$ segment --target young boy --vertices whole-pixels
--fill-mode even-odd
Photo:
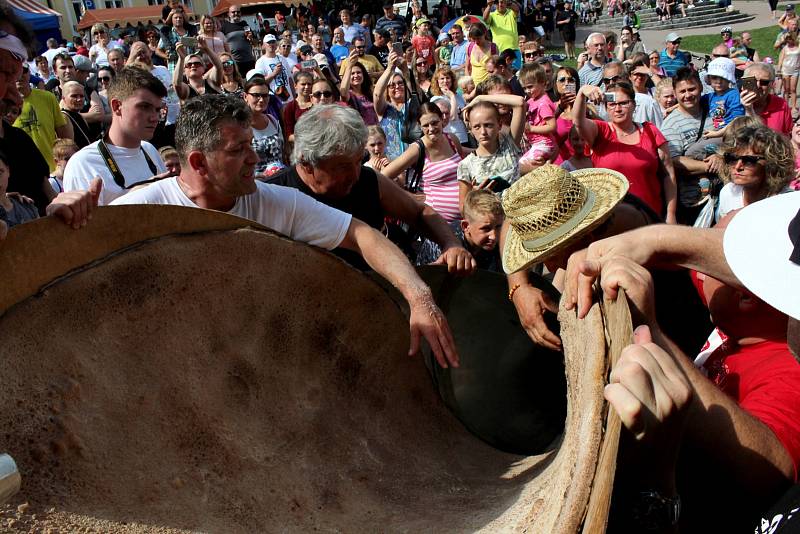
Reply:
[[[425,59],[429,68],[434,65],[434,55],[435,41],[431,34],[431,23],[425,18],[421,18],[416,21],[416,34],[411,41],[412,45],[416,52],[416,57]]]
[[[60,193],[64,192],[63,181],[63,175],[65,167],[68,161],[79,149],[72,139],[57,139],[52,146],[53,157],[56,167],[54,171],[49,178],[50,185],[56,193]]]
[[[721,57],[713,60],[708,66],[705,81],[712,87],[713,93],[702,95],[701,102],[708,111],[708,120],[712,121],[713,128],[703,134],[704,139],[716,139],[724,136],[726,128],[736,117],[743,116],[745,113],[736,84],[734,63],[730,58]]]
[[[454,232],[464,246],[473,256],[479,268],[503,274],[500,252],[498,248],[499,236],[504,219],[504,214],[501,202],[497,195],[486,189],[476,189],[467,193],[464,201],[463,212],[463,217],[458,226],[453,227]],[[417,257],[416,265],[424,265],[434,262],[442,254],[439,246],[427,239],[421,247]]]
[[[552,135],[556,132],[555,106],[546,93],[546,75],[542,66],[537,63],[531,63],[522,67],[518,74],[520,83],[525,91],[527,110],[525,134],[528,147],[527,151],[520,160],[520,173],[526,173],[542,164],[551,160],[557,154],[557,148]]]
[[[459,88],[466,103],[471,102],[476,95],[476,86],[471,76],[465,75],[458,78],[457,84]]]
[[[438,46],[435,53],[437,66],[449,66],[452,53],[451,37],[445,32],[441,32],[438,39]]]

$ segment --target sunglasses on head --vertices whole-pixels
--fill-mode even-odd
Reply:
[[[740,160],[745,166],[752,167],[756,165],[761,160],[766,159],[760,156],[752,155],[739,155],[729,152],[723,153],[723,159],[726,165],[734,165]]]
[[[328,90],[324,91],[319,91],[312,93],[312,97],[319,99],[325,97],[325,98],[329,98],[333,96],[333,92]]]

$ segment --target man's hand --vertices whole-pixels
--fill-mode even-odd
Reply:
[[[658,449],[671,460],[674,461],[685,424],[693,391],[687,378],[671,355],[652,342],[649,328],[641,325],[634,333],[634,344],[625,348],[610,375],[609,384],[605,387],[604,395],[619,416],[621,421],[637,441],[645,442]]]
[[[417,354],[420,348],[420,337],[424,336],[428,342],[438,363],[442,368],[459,367],[459,358],[455,347],[455,343],[447,321],[443,314],[429,294],[410,303],[410,330],[411,344],[409,352],[410,357]]]
[[[57,195],[47,207],[46,212],[48,216],[56,216],[75,229],[78,229],[84,226],[92,216],[93,209],[97,206],[100,193],[102,189],[102,178],[96,177],[90,184],[88,191],[77,191],[63,192]]]
[[[538,345],[554,350],[561,350],[562,346],[559,337],[549,329],[544,319],[544,311],[558,312],[558,306],[549,296],[539,289],[529,284],[522,284],[514,292],[512,301],[517,311],[521,324],[531,339]]]
[[[742,104],[745,108],[752,107],[754,101],[758,98],[758,94],[754,91],[742,90],[740,95],[740,99]]]
[[[611,300],[616,300],[620,288],[624,289],[629,302],[631,306],[632,318],[635,325],[644,324],[654,328],[656,323],[654,295],[652,276],[646,268],[622,256],[615,256],[603,265],[600,277],[600,282],[605,298]]]
[[[437,260],[432,263],[435,265],[447,265],[448,272],[457,275],[464,276],[473,274],[477,268],[477,263],[471,254],[467,250],[460,246],[453,246],[444,250]]]

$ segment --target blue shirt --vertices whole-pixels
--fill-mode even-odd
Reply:
[[[579,75],[581,86],[587,85],[600,86],[601,84],[603,70],[603,66],[594,66],[591,61],[587,61],[579,71]]]
[[[358,23],[354,23],[349,26],[341,26],[344,32],[344,38],[347,43],[352,44],[354,38],[359,37],[359,36],[364,38],[366,42],[364,43],[368,46],[371,44],[369,35],[365,28]]]
[[[659,67],[663,68],[668,77],[674,77],[678,69],[690,64],[690,56],[687,52],[677,51],[675,58],[668,57],[666,49],[660,52]]]
[[[459,45],[453,44],[451,53],[450,66],[455,67],[465,68],[466,58],[466,53],[469,43],[466,39]]]
[[[745,111],[741,102],[739,93],[734,85],[721,95],[714,93],[706,94],[702,96],[702,101],[708,105],[708,119],[712,122],[714,130],[718,130],[723,127],[728,125],[731,121],[737,117],[745,115]]]
[[[334,59],[337,65],[340,63],[349,56],[350,51],[348,46],[343,45],[335,44],[330,48],[330,52]]]

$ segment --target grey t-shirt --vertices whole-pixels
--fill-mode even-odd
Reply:
[[[221,30],[225,35],[226,41],[229,45],[231,50],[231,54],[235,62],[246,62],[255,60],[252,49],[252,45],[245,36],[245,32],[250,30],[246,21],[240,21],[236,23],[229,21],[224,21],[221,26]]]

